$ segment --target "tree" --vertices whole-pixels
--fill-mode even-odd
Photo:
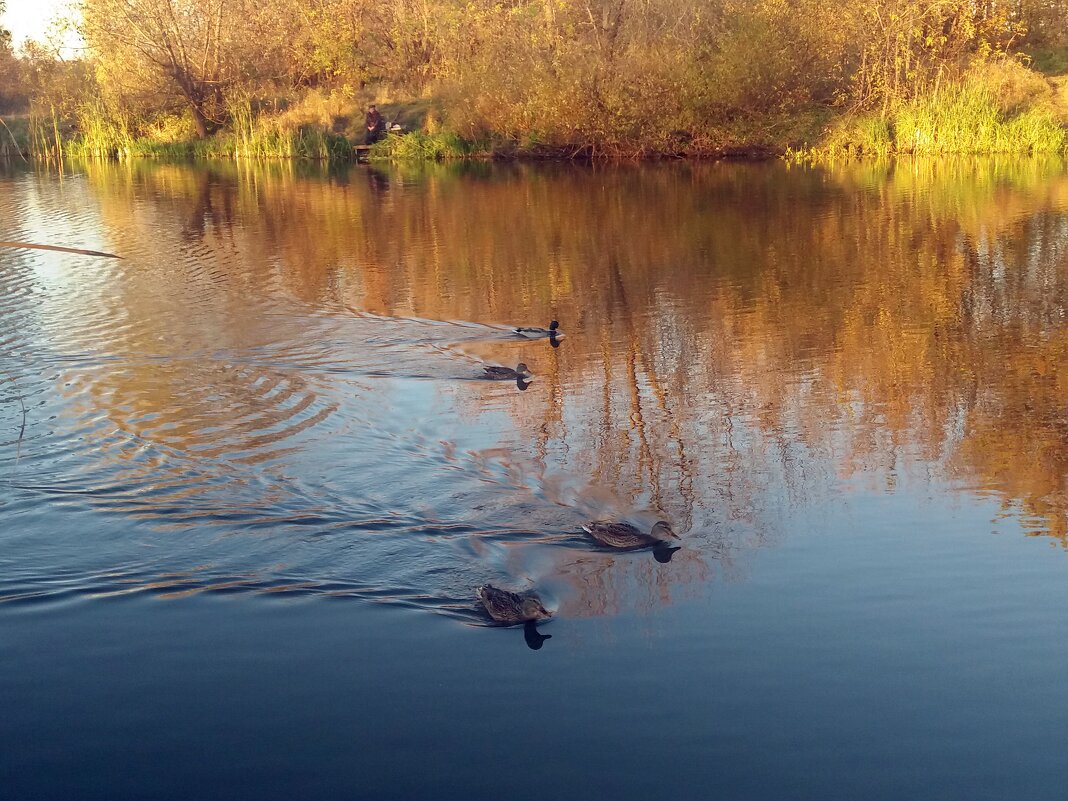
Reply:
[[[11,32],[0,27],[0,112],[19,106],[25,101],[20,73],[20,65],[13,52]],[[4,13],[5,7],[4,0],[0,0],[0,16]]]
[[[98,60],[102,83],[128,98],[169,96],[191,112],[197,135],[204,138],[220,123],[225,91],[240,73],[240,51],[256,43],[250,40],[243,0],[82,0],[82,34]]]

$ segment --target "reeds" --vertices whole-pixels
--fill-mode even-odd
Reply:
[[[60,117],[54,106],[49,106],[46,112],[41,106],[33,105],[30,112],[29,121],[29,151],[35,157],[49,161],[62,161],[64,145],[64,139],[60,131],[61,126]]]
[[[65,158],[123,160],[133,158],[150,158],[174,160],[209,159],[300,159],[334,161],[348,161],[354,159],[354,152],[348,140],[315,126],[288,127],[276,118],[257,115],[250,100],[246,98],[229,105],[229,128],[205,139],[192,138],[177,118],[159,119],[147,125],[111,112],[99,99],[92,99],[77,108],[72,115],[65,117],[53,107],[34,110],[30,118],[29,149],[35,157],[57,162]],[[176,134],[186,136],[179,139],[171,138]]]
[[[1065,133],[1049,110],[1038,107],[1029,107],[1011,115],[1004,113],[994,92],[988,87],[976,81],[970,81],[962,84],[943,87],[901,106],[893,119],[894,143],[897,152],[919,155],[1016,153],[1023,154],[1060,152],[1065,148]]]
[[[884,157],[892,155],[934,156],[948,155],[1003,154],[1032,155],[1068,152],[1068,131],[1061,125],[1048,100],[1048,87],[1039,80],[1040,88],[1021,86],[1015,73],[1023,69],[1016,67],[986,70],[975,72],[958,81],[945,82],[896,105],[883,114],[865,114],[846,117],[830,128],[819,145],[808,150],[792,151],[788,154],[793,159],[823,161],[846,157]]]

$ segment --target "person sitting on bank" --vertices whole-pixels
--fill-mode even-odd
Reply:
[[[365,144],[371,145],[380,140],[386,134],[386,122],[377,109],[376,105],[371,104],[368,109],[365,119],[366,132],[365,139]]]

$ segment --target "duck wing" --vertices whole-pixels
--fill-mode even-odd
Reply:
[[[536,327],[521,327],[513,330],[514,334],[519,337],[532,339],[550,336],[554,333],[547,329]]]
[[[653,540],[633,525],[626,523],[599,521],[595,521],[583,527],[595,541],[608,547],[621,548],[637,547],[650,544]]]
[[[484,377],[496,379],[512,379],[519,376],[513,369],[505,367],[491,365],[484,368]]]

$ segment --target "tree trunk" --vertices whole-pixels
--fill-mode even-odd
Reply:
[[[204,139],[208,137],[209,133],[207,125],[207,121],[202,111],[196,102],[191,99],[189,101],[193,116],[196,134],[198,139]]]
[[[189,105],[193,115],[197,139],[205,139],[209,136],[208,120],[204,112],[205,94],[191,76],[176,63],[172,63],[171,73],[181,90]]]

